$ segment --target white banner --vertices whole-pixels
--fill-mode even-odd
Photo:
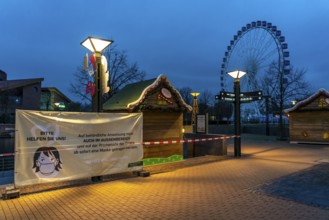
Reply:
[[[15,186],[21,186],[49,182],[73,180],[95,176],[99,176],[123,172],[138,170],[142,168],[143,151],[142,140],[142,113],[89,113],[67,112],[44,112],[38,111],[16,110],[16,117],[15,158]]]

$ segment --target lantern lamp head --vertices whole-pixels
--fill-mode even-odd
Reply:
[[[239,70],[234,70],[236,71],[227,72],[227,74],[228,74],[235,79],[239,79],[245,75],[246,73],[246,72]]]
[[[191,94],[195,99],[198,95],[199,96],[200,93],[196,92],[192,92]]]
[[[101,53],[114,41],[110,40],[104,39],[96,37],[90,37],[90,36],[85,39],[85,40],[81,42],[81,45],[88,49],[90,51],[94,53]]]

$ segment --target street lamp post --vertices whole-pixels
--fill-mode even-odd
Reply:
[[[96,59],[96,74],[94,74],[95,93],[92,97],[92,112],[101,112],[102,110],[103,99],[102,98],[103,94],[102,89],[102,76],[101,78],[102,70],[101,71],[102,66],[101,64],[102,52],[114,41],[95,37],[88,37],[83,41],[81,43],[82,47],[83,46],[93,53]],[[102,180],[102,176],[95,176],[90,178],[92,181],[97,182]]]
[[[191,123],[193,127],[196,123],[196,116],[199,112],[198,103],[197,97],[198,97],[200,93],[196,92],[192,92],[191,95],[194,97],[193,102],[192,118]]]
[[[227,72],[227,74],[234,78],[234,92],[235,96],[234,107],[235,129],[234,149],[234,156],[237,157],[241,157],[241,139],[240,134],[241,136],[241,131],[240,126],[241,128],[240,121],[240,78],[244,76],[247,73],[239,70],[235,70],[237,71]]]
[[[103,102],[102,97],[103,96],[102,89],[102,84],[101,79],[102,81],[101,72],[101,66],[102,68],[101,62],[102,52],[114,41],[95,37],[88,37],[83,41],[81,43],[82,47],[83,46],[93,53],[96,59],[96,74],[94,74],[95,92],[94,96],[92,98],[92,111],[95,112],[101,112],[102,110],[102,106]]]

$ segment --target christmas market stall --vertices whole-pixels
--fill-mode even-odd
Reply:
[[[165,75],[159,75],[156,79],[152,79],[130,84],[126,86],[112,97],[108,101],[104,103],[103,108],[104,112],[143,112],[143,130],[144,152],[144,165],[148,165],[169,162],[183,160],[183,143],[172,143],[174,140],[183,140],[183,112],[192,112],[192,107],[186,104],[179,92],[174,88]]]
[[[320,90],[304,100],[299,102],[291,108],[284,110],[284,112],[289,118],[289,127],[290,143],[316,143],[325,144],[329,143],[329,94],[325,89],[320,89]]]

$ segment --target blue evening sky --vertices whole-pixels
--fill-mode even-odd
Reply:
[[[215,93],[220,90],[220,65],[226,48],[233,36],[243,26],[253,21],[264,20],[276,25],[285,37],[289,47],[290,61],[295,68],[303,68],[307,70],[306,80],[312,84],[313,91],[323,88],[329,90],[329,64],[328,60],[329,54],[329,1],[325,0],[170,0],[60,0],[53,1],[36,0],[0,0],[0,50],[0,69],[8,73],[8,79],[44,78],[43,87],[56,87],[73,100],[77,100],[68,91],[69,85],[73,80],[73,75],[82,63],[83,57],[87,50],[81,46],[80,42],[90,35],[112,39],[119,49],[126,50],[130,62],[137,62],[141,70],[146,70],[146,79],[157,77],[160,74],[165,74],[176,88],[187,86],[198,92],[208,89]]]

